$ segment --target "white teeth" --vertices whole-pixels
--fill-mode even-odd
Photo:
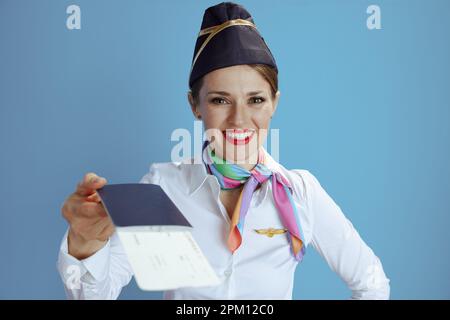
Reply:
[[[226,134],[229,138],[234,139],[241,140],[245,139],[253,134],[253,131],[249,131],[244,133],[235,133],[226,131]]]

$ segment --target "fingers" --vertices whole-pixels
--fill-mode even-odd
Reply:
[[[100,203],[101,201],[101,199],[98,193],[96,192],[94,192],[94,193],[87,197],[86,200],[86,201]]]
[[[69,222],[72,238],[72,252],[85,252],[79,256],[88,256],[96,250],[91,250],[99,240],[106,240],[111,236],[115,229],[111,219],[108,215],[102,203],[99,195],[96,191],[104,186],[107,182],[106,178],[101,177],[91,172],[86,174],[78,184],[75,192],[67,197],[61,209],[63,217]],[[90,254],[85,254],[87,249]]]
[[[99,234],[98,233],[97,240],[103,241],[106,241],[114,232],[115,231],[115,227],[112,222],[110,224],[109,222]]]
[[[96,190],[102,188],[107,182],[106,178],[100,177],[94,173],[90,172],[85,175],[83,179],[80,183],[78,183],[75,193],[79,195],[84,197],[92,195],[95,191]]]
[[[103,218],[91,219],[78,219],[72,222],[71,228],[75,234],[76,234],[85,241],[97,240],[99,235],[108,225],[112,223],[108,216]]]
[[[102,203],[99,195],[96,191],[104,186],[107,182],[105,178],[101,177],[91,172],[86,174],[78,184],[75,192],[70,195],[65,201],[61,211],[63,216],[69,223],[72,231],[81,242],[93,240],[105,240],[112,235],[115,229],[111,219],[108,215]]]
[[[108,227],[110,223],[111,225],[111,220],[108,218],[103,218],[98,221],[91,226],[91,231],[96,238],[106,227]]]
[[[77,209],[76,212],[78,216],[86,218],[104,217],[108,216],[102,204],[97,202],[94,202],[84,201],[79,204]]]

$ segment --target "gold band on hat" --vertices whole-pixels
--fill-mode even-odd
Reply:
[[[198,37],[208,34],[210,34],[209,35],[203,43],[199,49],[194,59],[192,64],[190,73],[192,73],[193,68],[199,56],[211,39],[221,31],[231,26],[246,25],[254,28],[257,29],[255,24],[254,24],[250,21],[242,19],[236,19],[232,20],[229,20],[219,25],[210,27],[203,29],[199,32]],[[250,18],[247,19],[251,19],[251,16]]]

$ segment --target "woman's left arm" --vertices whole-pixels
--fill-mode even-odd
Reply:
[[[344,215],[340,208],[327,193],[320,184],[318,180],[308,170],[301,170],[301,175],[304,180],[305,192],[309,213],[312,214],[312,229],[311,244],[326,261],[332,270],[337,273],[346,284],[352,292],[351,299],[389,299],[390,293],[390,280],[386,277],[381,263],[379,259],[372,250],[363,240],[352,224]]]

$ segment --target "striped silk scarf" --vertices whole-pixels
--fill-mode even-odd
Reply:
[[[231,219],[231,226],[227,243],[228,247],[232,253],[238,249],[242,242],[242,235],[244,228],[245,219],[253,193],[259,185],[264,183],[270,179],[272,184],[273,198],[281,220],[284,226],[288,231],[288,238],[292,253],[297,261],[301,261],[305,253],[304,240],[299,219],[297,210],[292,197],[292,188],[289,182],[282,175],[277,172],[273,172],[264,165],[265,161],[264,152],[261,147],[259,154],[257,164],[251,171],[217,157],[209,145],[209,141],[205,141],[202,150],[202,158],[209,174],[216,176],[220,185],[223,190],[235,189],[244,184],[243,189],[239,197]]]

